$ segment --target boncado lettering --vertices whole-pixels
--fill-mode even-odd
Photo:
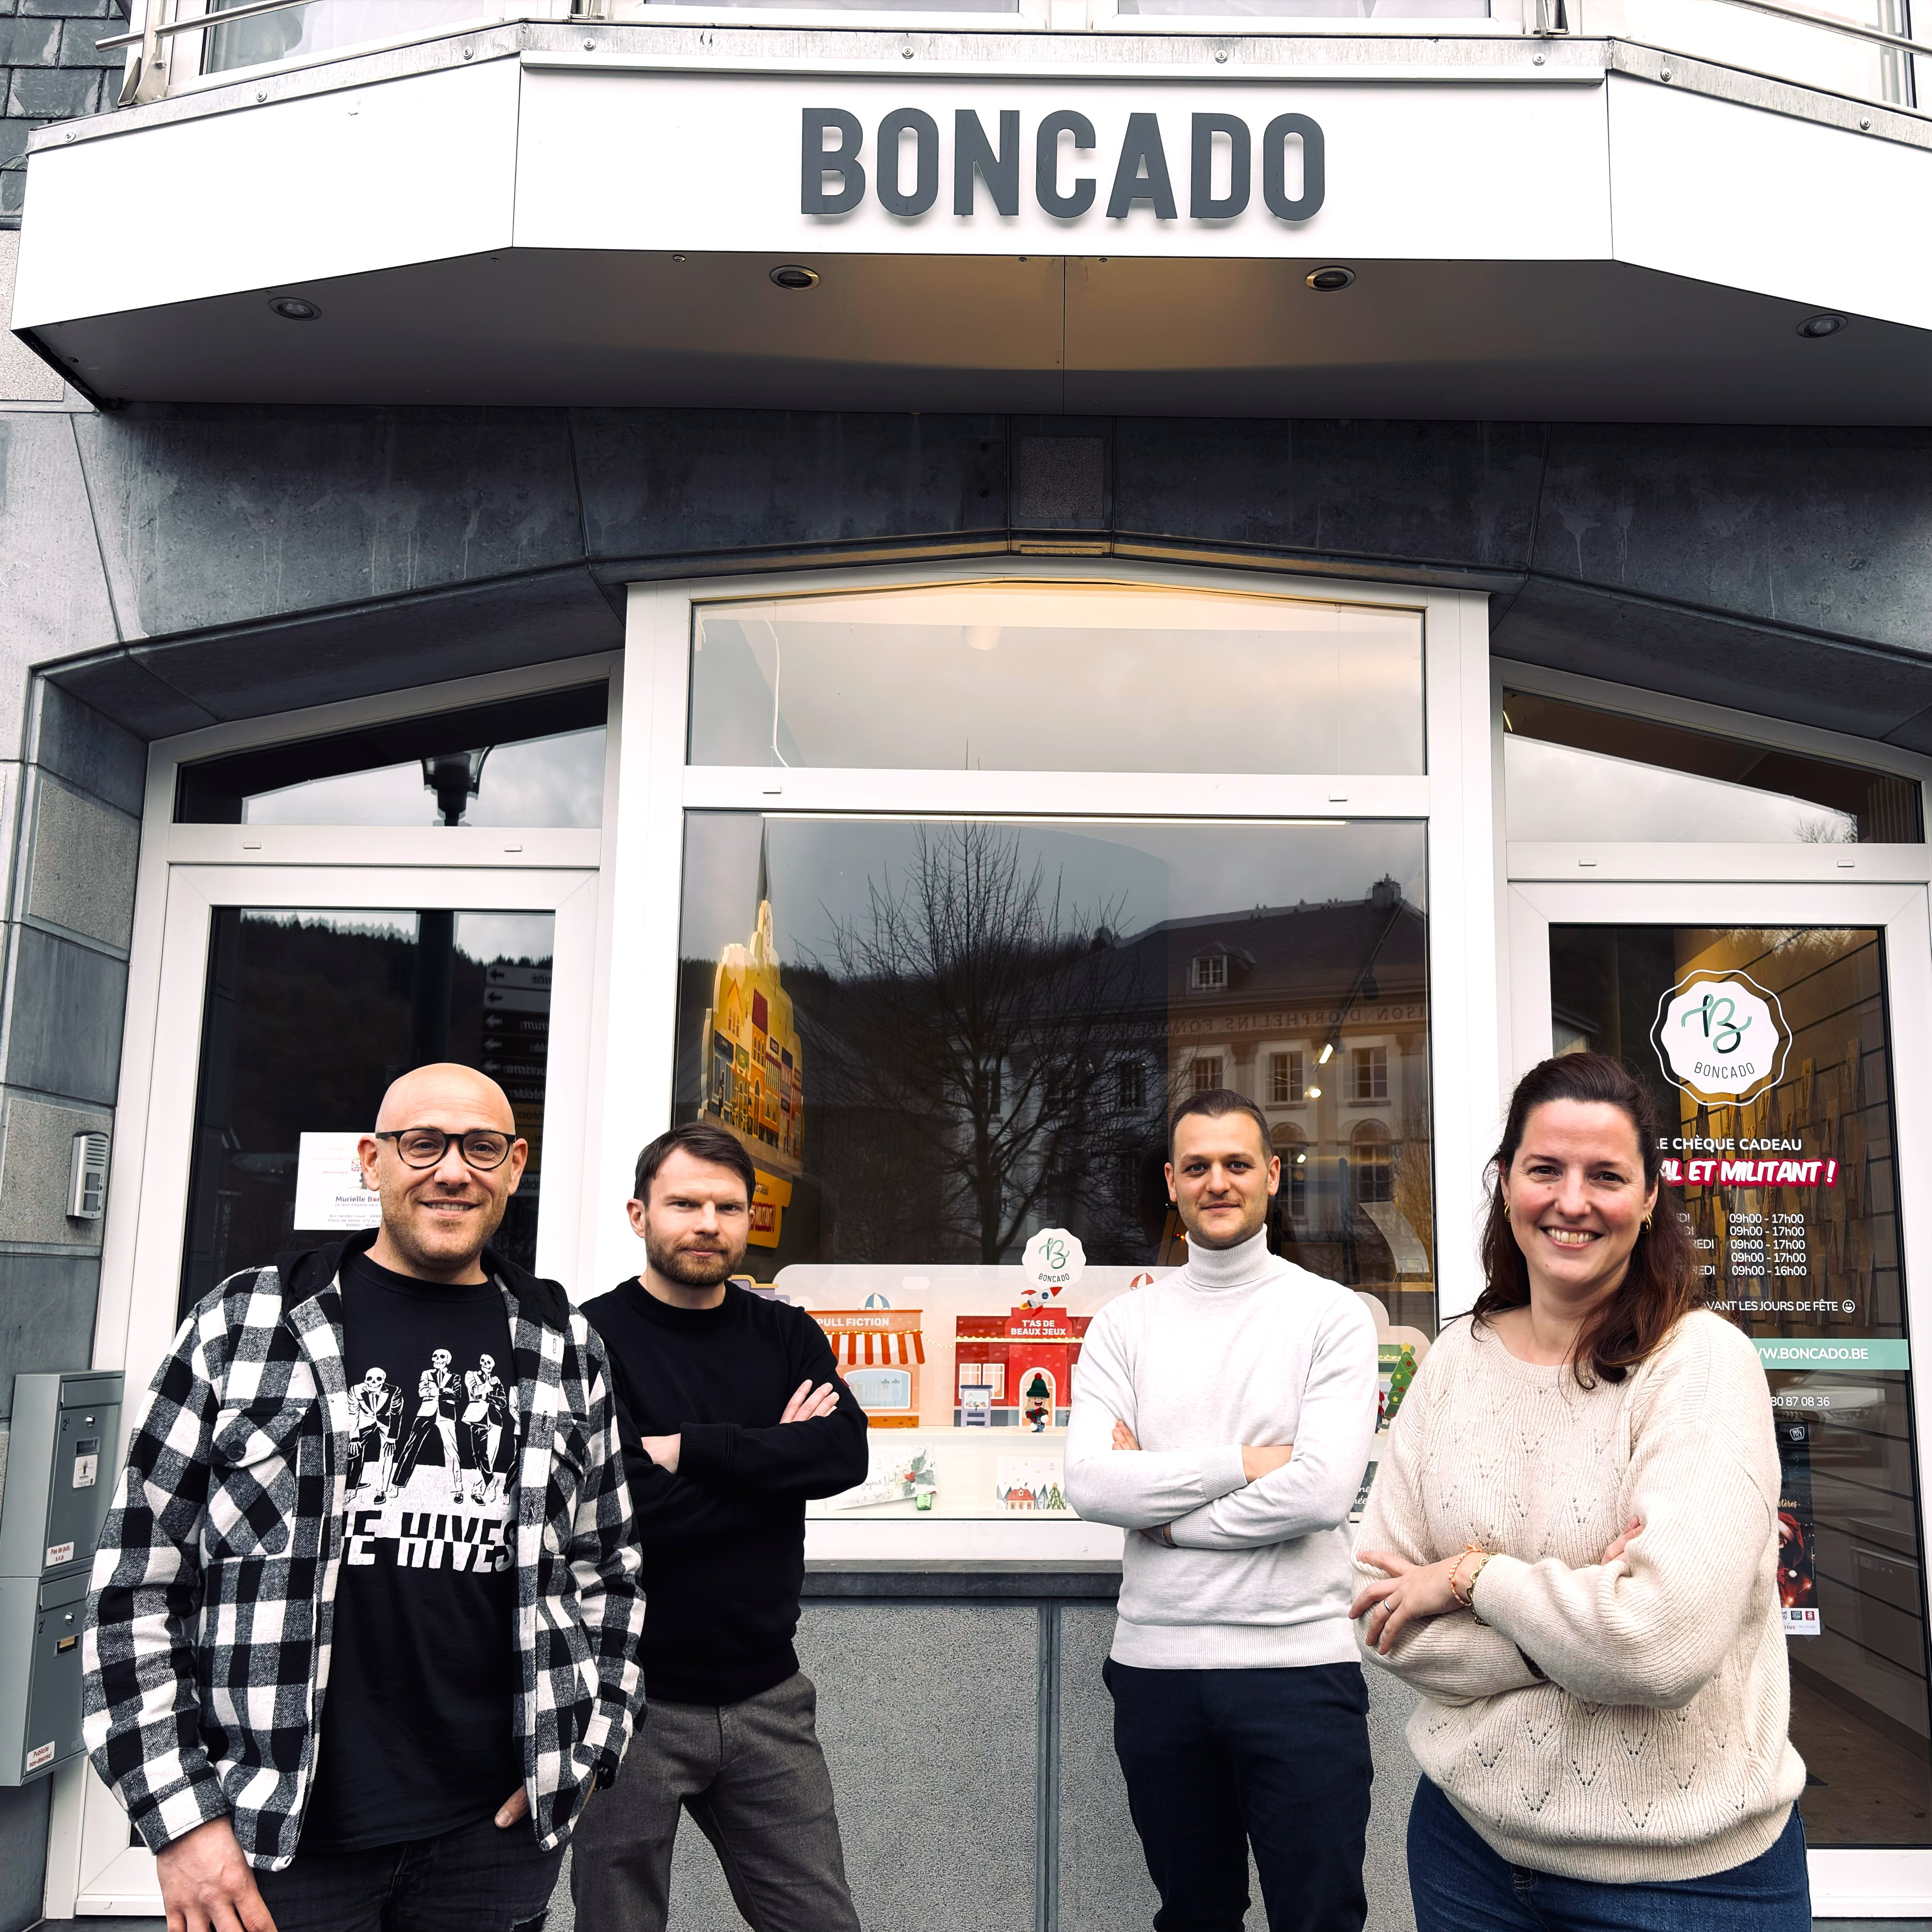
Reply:
[[[950,176],[952,214],[970,218],[986,206],[1003,217],[1019,213],[1023,160],[1030,157],[1032,196],[1050,217],[1076,220],[1095,208],[1106,171],[1088,158],[1097,154],[1096,130],[1087,116],[1067,109],[1044,114],[1024,140],[1018,110],[999,110],[993,133],[976,110],[961,108],[952,116]],[[892,215],[911,219],[928,214],[939,202],[943,158],[940,122],[925,110],[906,106],[885,113],[877,124],[868,173],[865,129],[856,116],[839,107],[807,107],[802,110],[801,212],[832,218],[858,210],[871,188],[880,206]],[[1283,223],[1306,222],[1321,208],[1324,195],[1324,145],[1322,128],[1306,114],[1286,112],[1267,122],[1258,139],[1241,116],[1220,111],[1192,115],[1183,182],[1190,220],[1230,221],[1246,212],[1257,183],[1264,206]],[[1106,218],[1124,222],[1136,207],[1146,207],[1159,221],[1179,219],[1180,201],[1160,117],[1152,112],[1132,112],[1112,166]],[[1290,163],[1299,149],[1298,191],[1291,194]]]

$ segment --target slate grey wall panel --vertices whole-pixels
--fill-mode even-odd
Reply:
[[[1783,626],[1923,652],[1932,636],[1932,436],[1921,430],[1564,425],[1553,429],[1534,563],[1538,572]]]
[[[819,1730],[832,1775],[855,1905],[866,1932],[980,1932],[996,1920],[1022,1927],[1031,1923],[1035,1867],[1038,1611],[1028,1605],[814,1604],[806,1606],[796,1642],[802,1666],[820,1688]]]
[[[1919,715],[1932,697],[1932,656],[1882,652],[1658,604],[1597,590],[1533,578],[1492,623],[1493,648],[1498,655],[1832,729],[1880,738]]]
[[[56,664],[43,674],[46,679],[145,742],[194,730],[219,722],[215,715],[152,670],[124,646]]]
[[[25,910],[28,914],[124,952],[130,941],[140,830],[138,820],[37,770],[32,782],[28,808],[32,830]]]
[[[914,536],[1003,531],[1007,521],[1007,419],[1000,416],[580,409],[573,412],[589,550],[594,559],[688,557],[852,544]]]
[[[40,1925],[51,1804],[52,1778],[42,1778],[28,1785],[0,1791],[0,1928],[22,1928]]]
[[[104,549],[129,636],[176,634],[546,568],[580,558],[582,546],[567,422],[562,412],[540,410],[146,406],[77,419]]]
[[[622,625],[610,601],[580,566],[542,574],[164,645],[133,646],[134,660],[152,667],[164,687],[160,710],[182,698],[209,716],[225,719],[249,717],[622,647]],[[93,694],[86,666],[59,671],[58,680],[85,697]]]
[[[1068,1604],[1061,1609],[1060,1689],[1060,1724],[1058,1838],[1059,1923],[1061,1932],[1124,1932],[1149,1926],[1159,1902],[1128,1814],[1126,1792],[1112,1742],[1112,1702],[1100,1674],[1112,1639],[1115,1612],[1109,1604]]]
[[[29,926],[15,928],[13,967],[6,1016],[4,1079],[8,1084],[106,1106],[115,1100],[128,969],[122,962],[69,940]]]
[[[10,1418],[14,1377],[20,1372],[81,1370],[89,1366],[99,1274],[98,1259],[92,1256],[0,1253],[0,1418]]]
[[[147,769],[146,743],[100,712],[44,678],[35,683],[37,705],[28,754],[35,763],[76,788],[138,817],[143,809]]]
[[[64,412],[0,412],[0,755],[16,756],[21,748],[29,664],[112,645],[117,637],[74,438],[74,418]]]
[[[70,1219],[73,1138],[78,1133],[112,1130],[112,1114],[55,1106],[16,1093],[6,1097],[4,1122],[0,1122],[0,1242],[64,1246],[98,1253],[104,1222]]]
[[[1116,530],[1340,556],[1389,558],[1469,569],[1522,571],[1529,561],[1545,432],[1540,424],[1502,423],[1252,421],[1124,418],[1116,427],[1113,516]]]

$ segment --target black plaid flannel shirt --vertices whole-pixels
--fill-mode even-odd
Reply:
[[[374,1238],[364,1236],[232,1276],[202,1301],[184,1323],[150,1387],[94,1559],[83,1650],[86,1742],[93,1763],[153,1850],[223,1815],[252,1864],[278,1870],[293,1858],[312,1776],[328,1672],[333,1600],[344,1546],[350,1425],[338,1271],[344,1252]],[[603,1345],[554,1284],[484,1252],[483,1264],[502,1290],[510,1324],[523,1431],[517,1530],[517,1639],[523,1683],[514,1721],[532,1822],[544,1848],[564,1843],[584,1796],[614,1778],[643,1699],[637,1652],[645,1612]]]

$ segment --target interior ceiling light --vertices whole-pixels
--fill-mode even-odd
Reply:
[[[802,290],[814,287],[820,280],[818,272],[808,268],[797,265],[781,265],[770,271],[770,279],[776,286],[790,290]]]
[[[292,321],[304,322],[319,319],[322,312],[319,305],[306,298],[292,295],[272,298],[267,304],[274,314],[284,319]]]
[[[1322,292],[1334,292],[1345,290],[1356,280],[1356,272],[1346,266],[1332,265],[1320,268],[1310,273],[1305,279],[1310,289]]]
[[[1809,339],[1822,339],[1840,333],[1848,326],[1848,318],[1842,314],[1833,313],[1820,313],[1806,318],[1797,325],[1796,332],[1800,337]]]

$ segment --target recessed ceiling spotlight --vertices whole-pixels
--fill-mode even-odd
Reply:
[[[804,290],[816,286],[820,279],[818,272],[808,268],[796,265],[782,265],[770,271],[770,280],[778,287],[791,290]]]
[[[1801,337],[1810,339],[1821,339],[1836,334],[1848,327],[1848,318],[1840,314],[1822,313],[1808,316],[1797,325],[1796,332]]]
[[[274,314],[284,319],[292,321],[304,322],[319,319],[322,312],[319,305],[308,299],[297,296],[288,296],[271,298],[268,305]]]
[[[1350,286],[1356,279],[1356,272],[1346,266],[1328,266],[1312,272],[1306,277],[1306,285],[1317,292],[1339,292]]]

